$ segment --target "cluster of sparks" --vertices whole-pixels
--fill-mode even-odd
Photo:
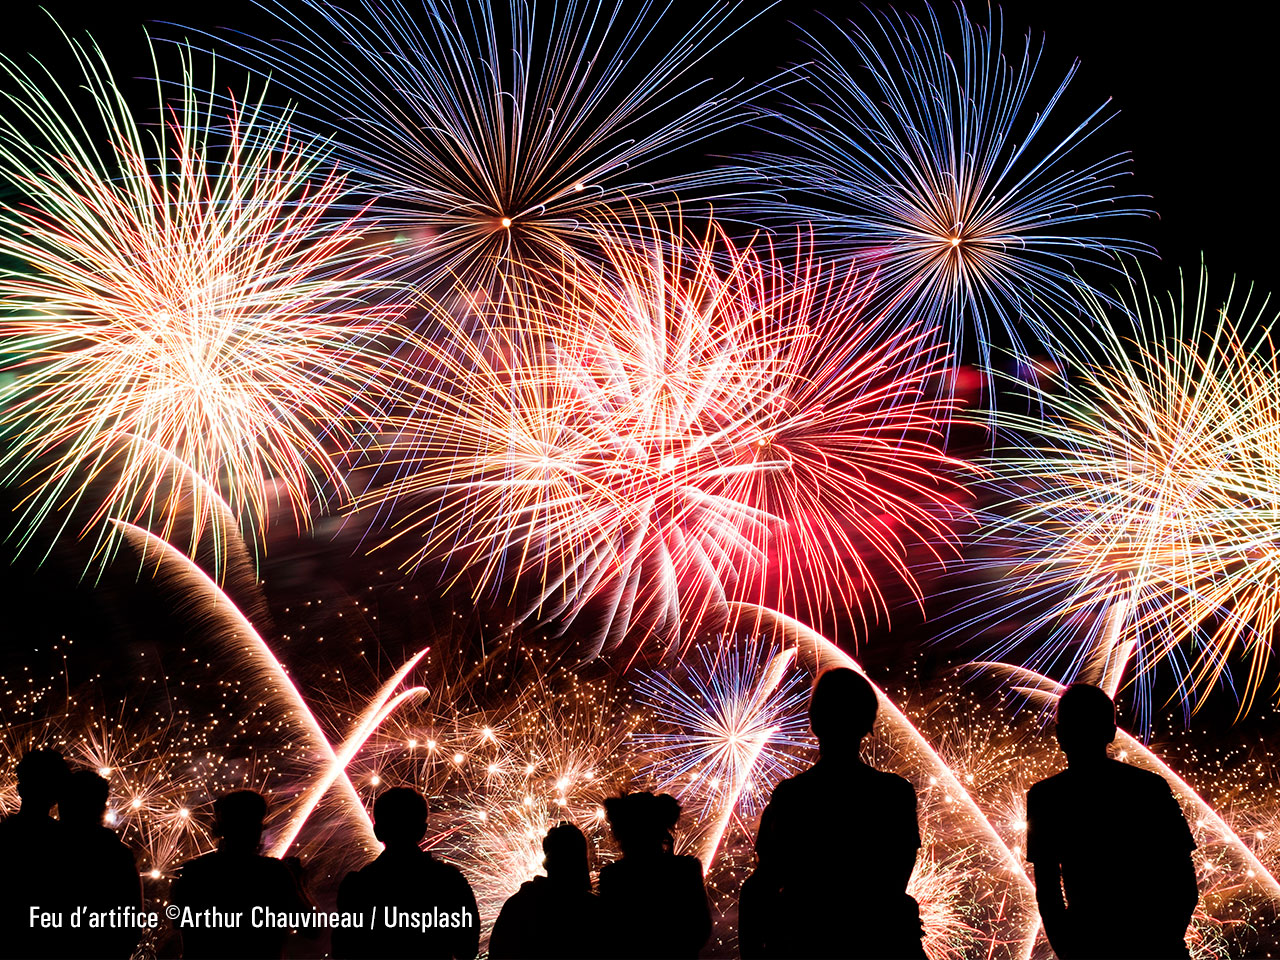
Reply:
[[[0,468],[22,491],[23,542],[39,534],[42,522],[74,523],[69,506],[85,502],[84,530],[111,544],[109,518],[145,520],[168,536],[185,520],[195,545],[208,525],[219,527],[218,491],[226,490],[231,508],[261,530],[275,501],[306,526],[315,504],[344,495],[341,453],[394,394],[393,365],[374,348],[375,338],[399,336],[385,306],[367,307],[369,260],[351,258],[358,223],[328,224],[324,215],[344,190],[319,149],[296,141],[287,123],[263,118],[261,102],[229,113],[224,137],[215,141],[208,129],[212,122],[189,68],[160,128],[150,131],[136,121],[114,86],[106,63],[76,45],[99,116],[83,118],[79,131],[65,122],[72,95],[9,66],[19,91],[8,93],[0,135],[0,169],[30,199],[0,216],[0,242],[25,268],[0,276],[5,350],[17,354],[0,421],[8,442]]]
[[[754,108],[785,145],[713,171],[649,179],[646,168],[742,120],[747,94],[702,92],[689,73],[742,23],[736,2],[718,3],[660,51],[654,9],[571,0],[541,18],[526,1],[425,0],[421,17],[396,0],[362,0],[359,13],[311,0],[268,6],[295,39],[232,48],[249,69],[277,76],[299,105],[208,97],[186,46],[178,83],[160,85],[161,123],[139,122],[98,50],[72,42],[78,88],[4,61],[0,186],[19,200],[0,211],[0,322],[0,478],[17,499],[13,537],[43,554],[70,531],[103,571],[126,549],[208,643],[152,718],[86,706],[94,697],[2,677],[6,766],[31,746],[56,746],[112,782],[109,822],[138,850],[149,899],[162,902],[175,865],[209,848],[208,803],[219,791],[248,785],[272,794],[271,853],[299,852],[326,890],[375,846],[367,805],[384,786],[413,784],[430,798],[430,842],[472,878],[486,923],[541,863],[541,839],[558,821],[576,822],[590,838],[594,870],[612,856],[601,803],[624,789],[670,790],[686,806],[677,847],[703,859],[724,945],[757,814],[774,784],[812,760],[803,681],[830,664],[863,669],[825,635],[888,620],[891,584],[924,606],[919,568],[957,561],[973,502],[990,512],[983,563],[1001,577],[974,602],[985,620],[1018,619],[995,655],[1033,648],[1023,664],[984,663],[1008,689],[1043,709],[1078,675],[1119,694],[1131,660],[1139,710],[1149,711],[1153,668],[1168,663],[1189,706],[1245,666],[1241,711],[1262,687],[1280,607],[1280,373],[1258,301],[1212,313],[1207,284],[1168,305],[1137,287],[1104,298],[1075,275],[1142,246],[1097,232],[1099,218],[1138,213],[1112,192],[1124,158],[1082,159],[1098,110],[1054,146],[1040,147],[1075,67],[1038,111],[1029,109],[1037,49],[1007,62],[1000,23],[960,21],[956,52],[936,16],[872,15],[878,34],[852,26],[780,85],[781,106]],[[913,880],[930,957],[1044,952],[1023,859],[1025,787],[1057,762],[1031,712],[960,710],[966,693],[951,689],[916,710],[883,692],[871,758],[916,784],[925,841]],[[295,678],[257,613],[268,609],[256,575],[275,507],[302,529],[336,503],[373,549],[497,621],[470,663],[448,628],[435,655],[420,640],[357,682],[353,644],[330,644],[341,666]],[[1261,771],[1219,812],[1146,745],[1122,732],[1125,757],[1168,778],[1197,829],[1202,905],[1190,937],[1197,957],[1219,957],[1248,938],[1279,891],[1275,787]],[[1056,356],[1033,370],[1025,409],[980,412],[1004,446],[976,466],[947,452],[961,402],[954,391],[964,335],[976,338],[988,384],[997,326],[1023,362],[1028,339]],[[733,200],[723,221],[674,214],[680,198]],[[546,662],[549,635],[576,637],[576,655]],[[774,234],[735,235],[741,222],[769,225]],[[15,804],[9,776],[0,781],[2,811]],[[174,695],[209,709],[198,724]]]
[[[1076,343],[1070,377],[1050,375],[1032,391],[1032,406],[1048,408],[1047,416],[1009,416],[1007,436],[1020,444],[998,460],[996,471],[1002,498],[986,531],[995,564],[1008,576],[998,600],[983,594],[973,605],[988,604],[987,618],[1017,615],[1019,622],[995,653],[999,655],[1034,635],[1038,641],[1027,665],[1069,678],[1085,668],[1093,650],[1127,648],[1143,691],[1149,691],[1151,670],[1163,663],[1173,670],[1182,702],[1193,706],[1217,686],[1232,687],[1232,665],[1242,658],[1247,669],[1238,694],[1243,713],[1263,684],[1277,618],[1277,587],[1280,583],[1280,369],[1260,314],[1267,308],[1248,292],[1214,311],[1202,269],[1198,283],[1163,302],[1133,282],[1125,297],[1133,328],[1130,340],[1104,325],[1108,307],[1095,298],[1086,300],[1099,319],[1099,336]]]
[[[676,646],[684,623],[715,615],[728,596],[771,602],[819,619],[884,609],[876,570],[885,567],[919,593],[906,555],[911,544],[938,554],[949,550],[950,523],[963,512],[959,487],[946,473],[965,469],[939,446],[949,404],[929,398],[924,386],[934,369],[915,331],[889,332],[880,318],[863,315],[867,292],[856,274],[833,275],[811,260],[795,272],[713,231],[681,248],[664,243],[656,226],[648,243],[606,233],[604,267],[573,264],[517,296],[473,299],[459,317],[443,319],[451,335],[428,344],[422,366],[438,374],[411,419],[385,446],[397,478],[366,495],[371,502],[406,501],[393,520],[392,538],[419,537],[411,565],[434,561],[471,580],[476,593],[514,593],[535,584],[522,615],[572,622],[587,607],[598,621],[587,656],[612,648],[637,629]]]

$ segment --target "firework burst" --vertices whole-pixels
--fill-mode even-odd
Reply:
[[[632,15],[612,0],[569,0],[542,11],[529,0],[422,0],[363,0],[351,11],[324,0],[305,0],[303,4],[265,3],[296,37],[269,47],[246,45],[240,52],[250,66],[269,74],[309,104],[307,124],[325,134],[336,129],[342,165],[376,202],[383,247],[396,273],[419,282],[442,280],[487,288],[494,277],[530,263],[556,262],[570,251],[593,247],[595,221],[628,213],[631,203],[672,196],[677,189],[723,187],[738,175],[706,173],[675,179],[647,176],[652,163],[737,121],[741,114],[736,98],[701,91],[687,77],[700,60],[740,28],[732,23],[738,0],[712,2],[683,36],[669,38],[669,12],[644,1]]]
[[[1211,312],[1207,278],[1202,269],[1197,289],[1181,288],[1164,301],[1133,282],[1123,294],[1134,335],[1122,338],[1100,298],[1084,297],[1096,320],[1099,338],[1075,342],[1068,376],[1051,375],[1031,392],[1036,413],[1004,420],[1017,446],[998,456],[994,469],[1006,498],[994,511],[987,531],[995,550],[990,565],[1003,570],[996,597],[986,594],[974,603],[988,605],[992,618],[1018,621],[998,649],[1001,656],[1023,643],[1034,642],[1028,665],[1068,680],[1098,660],[1133,659],[1143,710],[1150,710],[1150,673],[1161,663],[1171,668],[1184,704],[1192,706],[1217,685],[1230,685],[1237,662],[1246,665],[1240,709],[1247,710],[1269,660],[1280,595],[1280,367],[1270,344],[1265,302],[1248,293]]]
[[[430,347],[427,368],[443,372],[386,454],[400,476],[365,499],[382,507],[401,501],[387,542],[413,534],[423,540],[410,561],[453,564],[452,580],[470,576],[475,591],[521,598],[515,619],[591,620],[587,657],[617,646],[630,631],[660,638],[673,650],[688,641],[682,626],[723,610],[725,597],[736,589],[756,600],[772,591],[786,605],[805,602],[821,611],[879,596],[873,564],[913,584],[905,556],[908,544],[945,542],[951,520],[962,512],[946,472],[957,465],[935,443],[949,407],[921,399],[921,373],[905,359],[920,350],[910,337],[876,345],[874,320],[862,318],[863,289],[854,277],[833,283],[813,260],[801,274],[711,231],[674,246],[656,228],[642,245],[626,232],[612,235],[603,271],[573,259],[556,276],[510,297],[474,300],[461,320],[441,314],[452,335]],[[828,348],[817,343],[842,333],[848,346]]]
[[[659,789],[677,793],[685,803],[695,802],[709,815],[726,807],[739,807],[747,818],[760,812],[773,785],[805,768],[795,751],[812,747],[805,710],[809,690],[798,671],[787,671],[794,653],[780,653],[756,643],[722,641],[697,646],[698,663],[689,667],[685,683],[669,672],[644,673],[635,685],[639,702],[648,708],[653,726],[634,736],[637,745],[652,757],[645,771],[657,781]]]
[[[0,459],[3,481],[20,485],[22,544],[30,542],[47,520],[62,529],[80,521],[105,556],[119,539],[105,518],[143,522],[169,536],[180,521],[189,524],[192,551],[206,529],[225,539],[227,516],[220,495],[257,530],[264,531],[272,503],[282,502],[302,527],[315,506],[345,493],[342,454],[396,392],[396,366],[377,349],[377,338],[403,341],[386,308],[368,305],[370,264],[354,255],[355,227],[326,221],[326,211],[344,194],[341,180],[325,170],[325,150],[294,139],[286,119],[267,120],[259,103],[219,116],[202,104],[188,58],[178,97],[163,104],[164,123],[145,129],[130,113],[102,55],[71,42],[85,77],[88,99],[4,62],[10,85],[0,129],[0,174],[28,199],[0,213],[0,251],[24,265],[1,276],[0,350],[15,357],[0,419],[8,448]]]
[[[1102,122],[1105,105],[1058,135],[1054,112],[1077,68],[1074,64],[1044,106],[1031,102],[1031,87],[1041,54],[1028,35],[1019,56],[1006,60],[1002,19],[994,7],[985,25],[970,21],[958,5],[958,46],[950,42],[931,8],[924,19],[898,13],[871,14],[873,28],[848,27],[828,46],[812,36],[813,60],[795,69],[798,83],[785,87],[786,103],[767,115],[778,124],[787,148],[758,158],[761,171],[779,183],[787,202],[757,205],[757,213],[782,222],[811,221],[823,250],[855,258],[880,269],[882,287],[903,297],[899,308],[933,326],[940,341],[958,346],[971,334],[984,361],[990,360],[990,342],[1000,329],[1021,352],[1023,337],[1042,344],[1052,343],[1045,306],[1067,309],[1073,303],[1077,270],[1084,263],[1110,265],[1115,252],[1140,249],[1140,244],[1098,233],[1103,220],[1143,213],[1126,205],[1135,198],[1115,194],[1116,180],[1127,171],[1123,155],[1070,166]]]

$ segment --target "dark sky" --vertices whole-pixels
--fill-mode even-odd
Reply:
[[[1274,231],[1280,223],[1272,139],[1275,55],[1273,26],[1233,3],[1202,6],[1195,17],[1166,15],[1161,6],[1124,0],[1043,3],[1020,0],[1004,5],[1006,48],[1019,45],[1026,30],[1047,38],[1039,79],[1051,91],[1077,56],[1083,64],[1061,109],[1063,117],[1082,118],[1109,97],[1119,113],[1089,158],[1098,158],[1113,150],[1131,150],[1134,156],[1132,192],[1150,194],[1159,218],[1144,224],[1125,219],[1116,226],[1156,246],[1164,260],[1146,264],[1154,288],[1168,284],[1178,266],[1195,267],[1203,250],[1219,288],[1234,273],[1273,288]],[[195,29],[231,28],[267,37],[280,29],[248,0],[230,0],[217,4],[119,0],[85,3],[81,0],[10,0],[5,9],[10,21],[0,35],[0,51],[22,62],[34,53],[54,74],[76,79],[65,44],[41,5],[73,36],[89,30],[110,57],[119,76],[149,76],[151,65],[142,32],[146,22],[159,37],[180,38],[184,31],[160,22],[175,19]],[[135,589],[95,591],[90,581],[79,582],[77,602],[67,603],[63,594],[80,576],[73,563],[54,561],[36,577],[11,569],[0,594],[9,610],[64,611],[44,628],[93,635],[98,621],[130,618],[110,605],[138,607]],[[718,82],[761,82],[806,54],[796,24],[824,30],[823,20],[810,3],[782,2],[707,60],[706,69]],[[865,14],[861,5],[832,2],[821,8],[836,18]],[[702,0],[675,0],[676,15],[690,16],[682,4],[703,6]],[[34,631],[27,646],[10,650],[19,660],[30,655]],[[920,12],[920,0],[904,0],[899,9]],[[949,4],[937,3],[944,22],[953,16]],[[46,603],[27,602],[47,592]],[[970,4],[977,17],[986,9]]]
[[[1219,290],[1232,274],[1273,287],[1273,233],[1280,220],[1274,158],[1270,151],[1274,111],[1271,95],[1275,62],[1272,26],[1231,3],[1201,8],[1197,17],[1169,17],[1157,6],[1123,0],[1043,3],[1020,0],[1004,5],[1006,49],[1019,48],[1026,30],[1047,40],[1038,80],[1050,93],[1077,56],[1083,64],[1059,110],[1063,118],[1082,119],[1109,97],[1119,114],[1081,159],[1099,159],[1111,151],[1131,150],[1134,156],[1131,192],[1150,194],[1159,218],[1143,223],[1125,218],[1115,228],[1151,243],[1164,258],[1146,265],[1154,288],[1167,285],[1179,265],[1194,268],[1203,249]],[[248,0],[228,0],[218,5],[131,0],[91,3],[46,0],[42,5],[73,36],[89,30],[112,60],[118,76],[150,76],[151,65],[143,34],[144,23],[159,37],[180,38],[185,32],[162,21],[178,20],[197,30],[227,27],[260,36],[280,35],[280,28]],[[806,54],[796,25],[831,31],[810,3],[782,2],[707,59],[706,71],[722,84],[732,81],[762,82]],[[54,74],[76,79],[64,40],[34,0],[10,0],[8,28],[0,32],[0,51],[21,61],[34,53]],[[867,19],[863,6],[834,2],[820,8],[838,19],[852,15]],[[692,16],[694,0],[675,0],[674,19]],[[59,589],[78,572],[68,568],[61,577],[49,574],[50,590]],[[897,6],[907,12],[923,11],[921,0],[906,0]],[[936,5],[945,25],[955,19],[949,4]],[[140,107],[155,103],[139,82]],[[985,16],[985,8],[970,4],[976,18]],[[234,85],[235,77],[223,72],[221,82]]]
[[[1256,12],[1259,5],[1228,3],[1199,5],[1192,15],[1172,15],[1164,4],[1120,0],[1053,3],[1019,0],[1003,5],[1008,47],[1028,29],[1048,38],[1040,75],[1046,83],[1057,80],[1075,56],[1083,62],[1062,113],[1082,117],[1109,96],[1121,112],[1107,132],[1105,146],[1134,151],[1134,191],[1150,195],[1161,220],[1141,228],[1122,220],[1120,229],[1136,231],[1161,251],[1165,266],[1195,265],[1202,249],[1216,278],[1232,274],[1272,285],[1273,231],[1280,220],[1274,157],[1272,153],[1276,56],[1272,23]],[[12,57],[34,52],[55,70],[66,50],[40,6],[46,8],[69,33],[90,29],[121,71],[143,75],[150,68],[140,26],[150,21],[159,36],[178,37],[182,31],[156,22],[173,19],[195,28],[229,27],[256,34],[272,31],[271,20],[246,0],[229,0],[216,4],[124,0],[87,4],[77,0],[10,0],[5,11],[16,20],[0,39],[0,49]],[[708,61],[707,67],[723,82],[742,76],[758,82],[804,53],[793,23],[823,27],[812,3],[784,0]],[[861,4],[830,2],[815,8],[839,18],[862,14]],[[674,6],[675,19],[686,16],[695,3],[679,0]],[[897,7],[907,11],[923,10],[920,0],[906,0]],[[944,22],[952,15],[948,3],[935,5]],[[985,7],[969,4],[976,18],[985,15]]]

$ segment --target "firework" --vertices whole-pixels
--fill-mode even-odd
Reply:
[[[1181,288],[1164,302],[1133,282],[1123,296],[1134,337],[1122,338],[1101,299],[1085,296],[1100,336],[1074,344],[1067,376],[1050,375],[1030,391],[1036,414],[1006,418],[1007,436],[1017,444],[997,455],[994,469],[1002,502],[992,509],[987,531],[992,551],[985,563],[1000,570],[999,583],[966,606],[987,608],[983,620],[1016,620],[1008,636],[994,650],[999,657],[1028,640],[1036,641],[1026,665],[1068,681],[1100,657],[1115,677],[1132,661],[1140,707],[1149,716],[1152,672],[1161,664],[1171,669],[1184,704],[1195,705],[1213,686],[1230,684],[1237,657],[1247,665],[1240,710],[1248,709],[1269,658],[1280,593],[1280,525],[1280,373],[1262,315],[1267,307],[1249,295],[1228,300],[1210,320],[1208,281],[1202,270],[1197,290]]]
[[[166,539],[189,522],[192,551],[207,529],[225,541],[229,533],[222,493],[234,514],[262,532],[274,503],[282,503],[301,528],[314,508],[345,494],[342,456],[397,392],[397,366],[378,349],[378,338],[402,341],[386,307],[371,305],[370,262],[355,251],[356,225],[327,220],[326,213],[345,191],[328,167],[324,149],[293,137],[286,118],[266,119],[260,101],[217,115],[201,102],[189,57],[175,98],[162,100],[164,123],[144,128],[130,113],[102,55],[71,42],[84,76],[85,96],[3,62],[10,85],[0,129],[0,177],[15,185],[28,200],[0,213],[0,250],[23,266],[0,276],[6,311],[0,322],[0,350],[15,356],[0,418],[7,448],[0,460],[0,478],[19,487],[21,541],[27,545],[48,521],[60,531],[79,521],[105,558],[119,538],[107,517],[136,521],[158,529]]]
[[[715,229],[672,246],[656,228],[642,245],[625,233],[610,236],[605,271],[574,260],[528,295],[474,300],[464,319],[441,318],[452,334],[430,348],[428,366],[443,373],[386,453],[400,476],[365,499],[382,507],[399,501],[387,543],[412,535],[422,539],[409,563],[441,562],[454,583],[467,575],[475,595],[501,596],[524,619],[595,622],[583,652],[589,657],[640,633],[680,650],[689,638],[681,627],[720,611],[735,589],[755,600],[772,591],[784,603],[827,611],[879,595],[873,565],[914,584],[904,556],[908,545],[946,540],[950,521],[962,512],[946,472],[956,465],[935,443],[946,409],[921,399],[919,376],[904,359],[919,349],[909,337],[876,346],[874,333],[858,330],[864,294],[855,277],[832,283],[815,261],[801,273],[724,238]],[[842,332],[844,324],[856,325],[841,348],[814,344]]]
[[[1000,330],[1021,353],[1025,336],[1041,344],[1053,343],[1045,307],[1069,308],[1075,296],[1076,272],[1083,263],[1109,265],[1114,252],[1140,249],[1142,245],[1098,233],[1103,221],[1144,212],[1126,205],[1135,198],[1115,194],[1116,180],[1128,171],[1123,155],[1088,162],[1082,147],[1104,121],[1105,103],[1055,142],[1056,109],[1077,69],[1075,64],[1043,105],[1029,99],[1041,52],[1027,36],[1019,56],[1006,60],[1001,13],[990,9],[987,24],[973,23],[957,5],[958,43],[949,42],[937,15],[930,8],[924,20],[898,13],[871,14],[873,28],[850,25],[828,46],[811,35],[812,61],[796,68],[797,83],[784,87],[785,105],[766,113],[778,126],[787,147],[754,160],[786,193],[786,203],[760,203],[755,214],[787,223],[812,222],[822,250],[857,258],[880,269],[882,288],[901,298],[901,310],[928,322],[941,342],[959,346],[971,335],[984,362],[990,359],[991,342]]]
[[[284,720],[289,728],[300,729],[303,746],[312,764],[319,764],[313,775],[325,788],[306,797],[302,809],[291,820],[284,834],[291,842],[325,789],[336,783],[342,817],[355,823],[360,843],[367,851],[377,845],[372,823],[345,770],[351,756],[338,757],[319,722],[274,652],[244,615],[208,575],[176,548],[136,525],[113,521],[140,553],[144,566],[150,565],[158,579],[171,585],[196,617],[222,621],[212,634],[224,648],[233,653],[258,687],[265,702],[259,705]],[[386,713],[381,701],[371,708],[372,716],[361,719],[360,728],[385,719]],[[357,730],[356,737],[369,735],[364,730]],[[381,695],[380,701],[390,694],[390,689]],[[396,683],[404,677],[397,674]]]
[[[587,681],[561,671],[549,676],[526,663],[519,695],[493,698],[487,705],[473,702],[482,680],[444,687],[408,706],[373,734],[356,778],[381,785],[410,784],[426,793],[433,808],[427,846],[458,864],[473,885],[486,927],[495,918],[506,898],[543,870],[542,838],[561,820],[577,824],[592,841],[596,868],[613,854],[605,843],[604,798],[631,788],[635,773],[630,736],[642,721],[624,692],[603,681]]]
[[[645,673],[635,683],[638,701],[649,709],[653,727],[635,736],[636,743],[653,757],[645,771],[657,781],[659,789],[679,794],[685,803],[700,796],[699,805],[708,812],[741,807],[744,816],[757,815],[774,784],[803,770],[804,763],[794,755],[794,748],[810,748],[805,711],[809,691],[796,672],[787,673],[794,651],[783,653],[753,644],[722,641],[697,646],[697,663],[687,667],[685,682],[672,672]]]
[[[981,882],[980,856],[976,856],[971,846],[947,844],[926,831],[922,837],[921,848],[906,892],[919,903],[923,932],[922,945],[928,957],[940,960],[962,960],[977,946],[995,941],[971,922],[979,912],[974,902],[974,890]]]
[[[731,182],[732,175],[701,174],[677,179],[647,178],[652,163],[739,120],[738,103],[726,93],[709,94],[688,81],[688,74],[705,56],[740,28],[732,23],[738,0],[712,2],[685,35],[669,39],[666,12],[645,1],[633,15],[611,0],[568,0],[541,11],[529,0],[421,0],[363,0],[351,11],[324,0],[306,0],[304,4],[264,3],[295,36],[270,47],[246,46],[240,51],[245,60],[308,103],[308,125],[325,135],[336,129],[342,165],[372,198],[391,269],[418,282],[442,279],[487,288],[493,277],[529,263],[554,262],[573,249],[591,249],[596,220],[628,213],[630,206],[689,186],[702,191]]]

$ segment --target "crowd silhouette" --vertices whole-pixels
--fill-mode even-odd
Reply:
[[[920,843],[915,790],[909,781],[866,764],[860,746],[876,724],[877,694],[866,679],[850,668],[823,671],[810,697],[809,718],[820,748],[816,764],[776,786],[758,824],[756,869],[742,885],[739,907],[740,951],[744,958],[925,958],[920,907],[907,891]],[[1056,734],[1068,768],[1032,786],[1027,797],[1027,851],[1046,937],[1058,958],[1188,958],[1185,933],[1198,900],[1190,829],[1166,781],[1109,757],[1106,750],[1116,734],[1115,704],[1099,687],[1074,683],[1058,701]],[[605,800],[605,813],[620,856],[600,867],[595,892],[587,839],[567,821],[549,830],[542,842],[546,875],[524,882],[501,908],[487,946],[493,960],[524,958],[694,958],[706,947],[713,926],[700,860],[674,853],[681,806],[673,796],[636,791]],[[0,822],[0,955],[18,957],[130,957],[144,932],[137,924],[92,929],[64,922],[74,910],[140,914],[143,892],[134,855],[104,823],[110,784],[94,770],[70,770],[58,751],[36,748],[16,764],[20,809]],[[362,923],[332,925],[332,953],[337,958],[475,958],[481,946],[481,920],[472,888],[461,870],[422,849],[430,815],[426,798],[412,787],[392,787],[376,797],[372,819],[384,851],[340,882],[335,916],[359,917]],[[160,954],[193,958],[280,958],[293,936],[319,937],[319,926],[249,923],[255,909],[281,916],[315,915],[300,863],[260,854],[268,802],[257,792],[242,789],[216,798],[213,810],[217,849],[184,864],[169,890],[172,931]]]

